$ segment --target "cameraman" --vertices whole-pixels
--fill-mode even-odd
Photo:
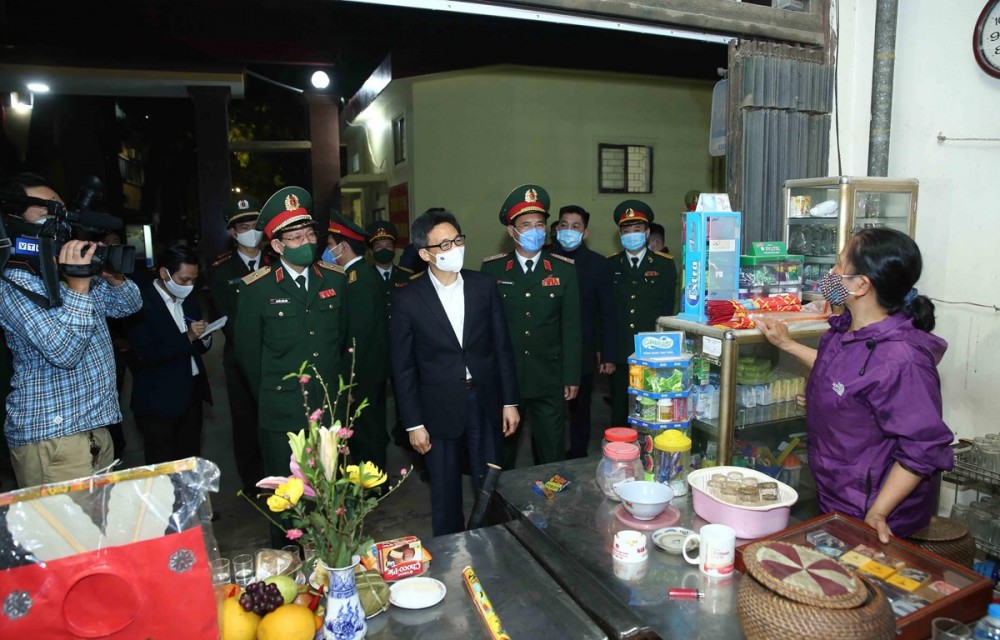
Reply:
[[[7,415],[4,430],[19,488],[86,477],[113,463],[112,441],[106,426],[122,421],[115,379],[115,360],[105,317],[121,318],[139,312],[142,300],[136,286],[121,274],[105,272],[99,277],[64,277],[62,284],[63,305],[44,310],[12,284],[46,297],[43,278],[24,265],[8,265],[0,282],[0,325],[4,329],[13,359],[12,391],[7,399]],[[50,185],[31,184],[38,177],[21,175],[0,184],[0,195],[25,195],[62,202]],[[60,249],[57,261],[62,265],[90,265],[97,243],[69,239]],[[36,212],[29,206],[19,214],[27,220]]]

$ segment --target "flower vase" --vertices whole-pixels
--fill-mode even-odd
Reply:
[[[355,581],[355,569],[361,558],[355,554],[352,564],[346,567],[334,568],[328,567],[324,564],[329,576],[329,583],[323,627],[323,640],[357,640],[365,637],[367,632],[366,615],[361,603]]]

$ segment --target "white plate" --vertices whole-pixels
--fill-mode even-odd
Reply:
[[[395,606],[407,609],[422,609],[438,604],[445,596],[447,591],[445,585],[436,579],[425,577],[414,577],[401,580],[391,584],[389,600]]]
[[[653,532],[651,537],[654,544],[665,551],[678,556],[682,553],[683,543],[687,536],[695,533],[694,531],[679,527],[669,527],[656,530]]]

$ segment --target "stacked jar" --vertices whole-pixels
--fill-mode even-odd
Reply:
[[[668,429],[655,438],[653,444],[656,451],[656,461],[654,471],[654,477],[656,481],[668,485],[673,489],[674,495],[687,495],[687,478],[690,467],[690,456],[692,444],[692,440],[679,430],[673,429]]]
[[[639,459],[639,447],[633,443],[617,442],[610,442],[603,447],[603,457],[597,466],[596,475],[596,483],[606,497],[615,500],[620,500],[616,490],[617,486],[623,483],[644,479],[644,472]]]
[[[668,430],[678,430],[685,437],[689,436],[692,369],[692,354],[685,353],[659,357],[640,357],[634,354],[628,359],[629,373],[630,414],[627,421],[638,433],[638,443],[640,447],[640,458],[646,480],[656,480],[656,462],[659,454],[653,443],[658,436]],[[682,491],[686,490],[686,483],[676,483]]]

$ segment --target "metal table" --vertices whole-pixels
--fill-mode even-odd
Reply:
[[[509,519],[506,526],[611,638],[744,638],[736,612],[736,592],[740,576],[715,580],[701,575],[697,567],[649,543],[649,558],[644,569],[615,563],[611,556],[611,546],[615,532],[630,527],[618,520],[614,512],[619,504],[606,498],[594,482],[597,461],[594,457],[508,471],[501,475],[491,510],[493,521]],[[675,525],[698,531],[706,522],[695,514],[689,494],[673,499],[672,504],[681,514]],[[534,480],[547,480],[557,473],[570,480],[569,486],[549,500],[532,490]],[[701,601],[669,599],[666,592],[670,587],[698,588],[706,594]],[[816,502],[805,500],[793,507],[789,524],[816,516]],[[746,544],[747,540],[736,539],[737,545]]]
[[[435,538],[424,543],[434,557],[425,575],[440,580],[447,587],[447,594],[441,603],[423,610],[407,610],[392,606],[385,612],[369,620],[367,637],[371,640],[387,640],[399,638],[446,640],[451,639],[488,638],[489,634],[478,614],[465,587],[461,572],[465,566],[472,566],[509,634],[514,638],[565,638],[602,640],[608,637],[529,554],[505,526],[494,526]]]

